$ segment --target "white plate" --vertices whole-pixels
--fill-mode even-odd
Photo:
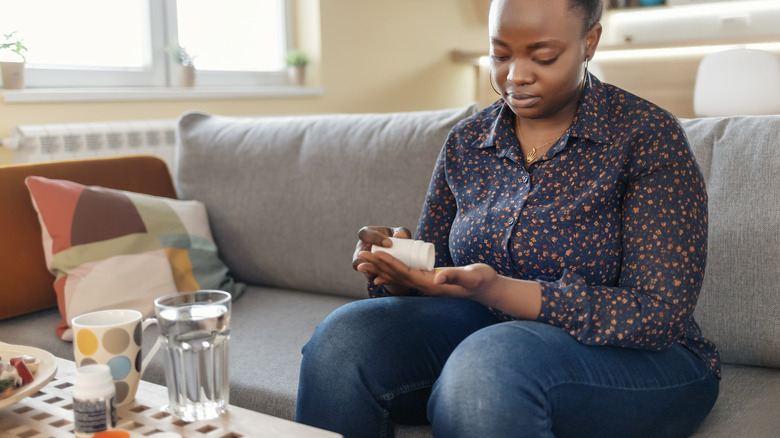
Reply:
[[[9,362],[11,358],[27,355],[33,356],[39,358],[41,362],[37,370],[33,375],[35,381],[16,389],[10,397],[0,400],[0,409],[3,409],[18,402],[28,396],[34,394],[41,388],[50,382],[56,374],[57,368],[55,357],[47,351],[32,347],[13,345],[0,342],[0,356],[5,363]]]

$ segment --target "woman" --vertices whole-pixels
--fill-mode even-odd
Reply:
[[[454,127],[437,162],[415,238],[435,243],[439,269],[432,272],[412,270],[384,252],[370,253],[371,245],[392,246],[388,236],[411,237],[408,229],[371,226],[361,229],[353,266],[368,278],[370,295],[379,298],[352,303],[334,311],[319,327],[304,350],[297,409],[298,421],[353,436],[392,436],[394,423],[431,423],[435,436],[448,437],[628,437],[670,437],[691,435],[711,409],[719,391],[719,361],[716,347],[702,336],[692,316],[704,274],[707,232],[705,187],[686,138],[675,117],[649,103],[586,73],[601,36],[601,0],[493,0],[490,11],[491,76],[503,99]]]

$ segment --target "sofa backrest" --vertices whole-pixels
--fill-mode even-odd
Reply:
[[[176,194],[170,173],[165,162],[155,156],[126,156],[121,157],[75,160],[0,166],[0,266],[2,270],[0,277],[0,319],[6,318],[52,307],[57,305],[53,284],[54,278],[47,268],[43,249],[42,234],[37,215],[24,181],[27,176],[35,175],[49,178],[70,180],[85,185],[93,185],[175,198]]]
[[[709,200],[709,224],[708,255],[704,283],[695,314],[704,334],[719,347],[724,362],[752,365],[780,367],[780,251],[780,116],[741,117],[688,119],[682,122],[705,178]]]
[[[224,117],[198,113],[184,114],[179,121],[175,181],[181,198],[203,201],[208,209],[213,234],[222,259],[238,280],[251,284],[358,297],[367,297],[364,277],[352,269],[351,262],[359,228],[366,225],[405,226],[413,230],[417,223],[435,162],[448,133],[455,123],[475,112],[476,106],[458,109],[388,114],[354,114],[245,118]]]
[[[252,284],[359,297],[366,297],[364,277],[352,270],[350,261],[361,225],[400,225],[415,228],[435,160],[452,125],[475,111],[475,107],[453,110],[391,114],[237,118],[190,113],[180,118],[176,181],[180,197],[200,200],[208,206],[212,229],[221,257],[239,280]],[[725,362],[780,367],[780,265],[780,116],[690,119],[682,121],[706,180],[709,196],[709,252],[704,284],[695,315],[705,336],[717,343]]]

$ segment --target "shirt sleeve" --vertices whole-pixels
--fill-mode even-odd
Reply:
[[[434,244],[436,252],[436,267],[453,266],[449,248],[449,232],[457,210],[456,202],[448,184],[446,166],[447,146],[451,140],[452,134],[438,156],[434,169],[414,238]],[[389,296],[383,286],[377,286],[368,283],[368,292],[370,297]],[[413,291],[411,295],[419,294],[419,292]]]
[[[704,182],[687,140],[677,121],[671,120],[668,128],[642,132],[642,138],[632,140],[636,143],[627,165],[628,180],[622,207],[622,262],[619,283],[616,287],[590,285],[580,276],[566,269],[557,281],[542,282],[542,310],[538,320],[562,327],[581,342],[590,345],[609,345],[650,350],[661,350],[669,347],[681,334],[692,316],[704,276],[707,242],[707,200]]]

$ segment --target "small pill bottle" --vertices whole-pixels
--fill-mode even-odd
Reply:
[[[435,249],[434,244],[418,240],[405,239],[390,237],[393,245],[389,248],[376,246],[372,246],[372,252],[382,251],[388,253],[402,262],[407,266],[413,269],[424,270],[430,271],[434,269],[435,259]]]
[[[98,432],[114,429],[116,425],[115,389],[109,366],[102,364],[95,364],[78,367],[73,390],[73,405],[75,429],[75,437],[80,438],[86,438],[91,437]]]

